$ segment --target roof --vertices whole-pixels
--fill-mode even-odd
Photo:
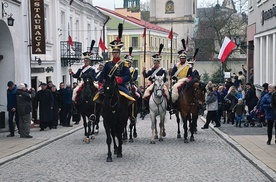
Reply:
[[[155,30],[168,33],[171,31],[169,30],[154,24],[148,22],[144,20],[139,19],[129,16],[125,16],[116,12],[112,10],[97,6],[96,7],[96,8],[114,15],[115,16],[116,16],[129,21],[144,28],[148,29]],[[175,32],[174,34],[176,34]]]

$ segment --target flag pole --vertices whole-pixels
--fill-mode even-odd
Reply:
[[[70,45],[69,41],[68,43],[67,41],[67,46],[68,44],[67,48],[68,50],[67,51],[69,54],[69,58],[71,58]],[[73,77],[72,79],[72,74],[70,74],[70,88],[72,88],[72,83]],[[69,40],[70,32],[69,21],[68,23],[68,38]],[[71,70],[71,62],[69,62],[70,68]],[[73,2],[72,0],[70,3]]]
[[[144,46],[143,44],[144,48],[144,61],[143,59],[144,63],[143,66],[146,67],[146,27],[144,27],[143,38],[144,38],[143,42],[144,40]],[[143,112],[142,116],[143,114],[142,120],[143,120],[145,115],[147,114],[145,114],[146,110],[145,112],[146,107],[145,109],[145,103],[143,98],[142,100],[142,114]],[[144,87],[146,87],[145,84],[145,77],[143,74],[143,93],[144,93],[146,88]]]
[[[170,32],[172,36],[171,35],[171,40],[170,55],[170,68],[172,68],[172,63],[173,55],[172,51],[173,43],[173,24],[171,20],[171,32]],[[172,75],[170,75],[170,85],[169,90],[170,108],[173,108],[172,99]],[[173,114],[170,110],[170,118],[171,120],[171,115]]]

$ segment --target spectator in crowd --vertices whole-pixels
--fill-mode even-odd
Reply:
[[[239,71],[238,74],[238,81],[239,79],[241,84],[245,84],[245,76],[244,76],[242,71]]]
[[[14,116],[15,118],[16,124],[19,130],[18,117],[18,115],[16,113],[16,93],[18,88],[17,87],[12,81],[9,81],[7,84],[8,87],[7,92],[7,106],[8,116],[9,130],[10,134],[6,136],[9,137],[14,137],[15,130],[14,125]]]
[[[245,98],[246,104],[248,108],[248,112],[250,113],[257,104],[258,103],[258,99],[256,95],[256,91],[254,86],[250,83],[247,83],[246,86],[247,89],[245,94]]]
[[[18,114],[19,122],[20,138],[32,138],[32,136],[30,136],[30,128],[31,118],[32,104],[32,100],[35,96],[35,91],[32,87],[28,92],[26,88],[24,83],[20,83],[18,86],[18,89],[16,93],[16,111]]]
[[[226,95],[224,91],[224,87],[223,86],[219,86],[218,90],[219,94],[218,105],[218,120],[220,123],[222,116],[224,120],[225,121],[222,123],[226,123],[226,113],[227,109],[226,107],[226,103],[224,99],[224,98]]]
[[[243,102],[242,98],[240,98],[239,97],[238,102],[234,107],[232,110],[232,111],[235,115],[236,121],[236,127],[239,127],[237,126],[241,127],[241,122],[244,117],[245,107],[244,103]]]
[[[274,102],[275,101],[271,102],[272,94],[274,91],[274,87],[273,85],[269,85],[268,88],[268,93],[262,97],[260,104],[261,110],[264,110],[265,112],[265,117],[267,121],[267,137],[268,135],[267,145],[271,145],[272,136],[272,132],[275,119],[275,115],[274,114],[272,104],[275,108]],[[276,134],[275,136],[275,142],[276,140]],[[276,129],[276,124],[275,126],[275,131]]]
[[[62,108],[62,106],[61,102],[63,99],[63,93],[65,89],[65,85],[62,81],[59,86],[59,91],[58,89],[60,104],[60,112],[59,113],[60,125],[66,125],[64,124],[65,122],[63,120],[63,116],[62,118],[63,114],[64,108]]]
[[[237,90],[237,96],[239,100],[241,97],[242,101],[245,97],[244,92],[242,88],[243,87],[238,87]]]
[[[207,93],[208,93],[210,89],[208,88],[212,88],[213,84],[212,81],[208,81],[207,85],[206,83],[206,87]]]
[[[234,124],[234,113],[232,113],[232,111],[234,107],[238,102],[237,90],[236,89],[234,86],[231,86],[228,91],[228,94],[224,97],[225,101],[229,104],[228,107],[229,105],[228,112],[227,123],[232,122],[230,123]]]
[[[251,68],[249,73],[249,77],[248,82],[249,83],[253,85],[254,83],[254,70],[255,69]]]
[[[72,114],[72,108],[73,104],[72,97],[73,92],[70,86],[70,84],[67,84],[65,89],[64,89],[62,93],[61,108],[63,111],[61,117],[64,119],[62,119],[64,123],[63,122],[63,126],[68,127],[72,127],[72,125],[70,125],[70,122]]]
[[[50,127],[54,128],[52,129],[57,129],[58,121],[58,114],[60,110],[60,104],[59,91],[58,93],[57,89],[55,85],[52,85],[51,89],[53,97],[54,102],[53,106],[52,115],[52,124],[51,122]]]
[[[219,127],[221,126],[220,123],[217,118],[218,102],[217,93],[213,91],[213,88],[211,87],[209,87],[209,93],[207,94],[206,101],[206,107],[207,113],[206,122],[202,129],[208,129],[211,121],[213,121],[217,124],[213,127]]]
[[[227,78],[225,85],[226,89],[229,90],[232,85],[233,87],[234,83],[233,83],[231,78]]]
[[[233,85],[234,85],[237,90],[238,88],[241,84],[241,80],[238,79],[238,76],[234,76],[234,81]]]
[[[48,89],[47,88],[47,84],[45,83],[41,83],[41,90],[38,91],[35,98],[35,106],[36,110],[38,109],[38,105],[39,105],[39,109],[40,127],[40,131],[44,131],[44,129],[48,127],[51,129],[50,123],[52,122],[52,112],[54,105],[54,101],[53,96],[50,90]]]
[[[52,81],[48,81],[47,84],[47,89],[51,90],[52,86],[53,86],[53,82]]]

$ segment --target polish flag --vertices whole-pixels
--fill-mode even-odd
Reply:
[[[232,51],[236,46],[236,44],[227,37],[225,36],[222,46],[219,53],[218,57],[221,61],[223,63]]]
[[[69,34],[68,41],[69,45],[73,46],[73,41],[71,36]]]
[[[143,33],[142,37],[145,38],[146,34],[146,29],[145,27]]]
[[[172,28],[169,34],[168,37],[170,39],[174,38],[173,37],[173,29]]]
[[[107,49],[103,41],[102,42],[102,38],[100,36],[99,45],[99,46],[103,51]]]

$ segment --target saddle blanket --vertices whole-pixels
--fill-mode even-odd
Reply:
[[[188,78],[184,78],[180,79],[177,81],[178,82],[174,84],[172,88],[172,97],[171,95],[172,99],[173,104],[174,103],[178,100],[179,96],[179,93],[181,89],[185,84],[185,83],[190,81],[190,79]]]
[[[154,84],[153,84],[149,86],[145,91],[144,96],[143,94],[143,99],[149,100],[150,96],[151,96]],[[163,93],[167,100],[168,102],[169,98],[169,92],[166,86],[164,86]]]
[[[76,104],[78,100],[78,94],[80,93],[84,86],[84,82],[82,81],[81,81],[76,88],[73,89],[73,92],[72,99]],[[97,89],[98,87],[98,83],[96,82],[94,82],[94,85]]]

